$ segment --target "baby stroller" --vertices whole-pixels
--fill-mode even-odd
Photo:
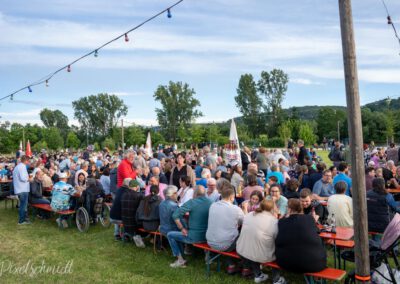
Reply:
[[[400,214],[396,214],[385,230],[382,238],[380,244],[378,244],[374,241],[370,241],[369,249],[370,257],[370,269],[371,273],[377,273],[380,279],[384,279],[389,283],[393,283],[395,284],[400,282],[396,282],[395,272],[390,266],[389,261],[389,257],[392,256],[395,264],[395,269],[399,271],[399,263],[396,255],[395,248],[399,245],[400,241]],[[354,251],[346,251],[341,254],[341,256],[344,260],[354,262],[355,258]],[[355,280],[355,271],[351,271],[348,275],[345,281],[346,284],[356,283]],[[389,273],[389,278],[377,269],[383,264]]]

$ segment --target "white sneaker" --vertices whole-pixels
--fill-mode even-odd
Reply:
[[[260,275],[254,278],[254,282],[256,283],[260,283],[264,282],[268,280],[268,275],[263,273],[260,274]]]
[[[277,278],[277,280],[272,283],[274,284],[286,284],[287,283],[284,277],[280,276],[278,280]]]
[[[133,238],[134,241],[136,246],[140,248],[145,248],[145,245],[140,235],[135,235]]]
[[[186,266],[186,262],[185,260],[181,261],[179,260],[177,260],[169,265],[171,266],[169,267],[174,268],[185,268]]]
[[[68,228],[68,223],[64,218],[62,221],[61,219],[61,223],[64,229],[67,228]]]

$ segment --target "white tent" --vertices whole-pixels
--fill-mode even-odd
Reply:
[[[226,164],[234,165],[237,164],[242,165],[240,150],[239,141],[236,128],[236,125],[233,118],[231,122],[230,133],[230,137],[229,135],[230,142],[227,146],[225,150],[225,156]]]

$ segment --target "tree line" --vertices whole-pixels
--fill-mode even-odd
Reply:
[[[234,99],[237,107],[242,116],[236,119],[239,140],[250,145],[261,145],[269,147],[283,147],[289,139],[303,139],[307,145],[321,143],[324,138],[347,138],[347,115],[344,108],[321,107],[312,119],[302,119],[298,109],[294,107],[285,111],[281,108],[288,88],[289,77],[284,71],[277,69],[262,71],[258,80],[251,74],[244,74],[240,76]],[[93,143],[96,149],[107,147],[112,150],[122,146],[122,132],[120,121],[128,112],[128,107],[121,98],[113,94],[102,93],[81,98],[72,102],[75,117],[79,122],[79,126],[74,125],[70,126],[68,117],[58,110],[42,109],[40,116],[43,126],[29,124],[23,125],[6,121],[0,124],[0,152],[5,153],[15,152],[23,136],[30,141],[34,151],[45,149],[55,150],[64,148],[79,149]],[[145,144],[147,132],[151,133],[153,145],[172,143],[179,143],[186,145],[212,142],[221,145],[229,143],[229,121],[216,123],[196,124],[195,120],[203,115],[199,108],[202,104],[196,97],[196,91],[186,83],[170,81],[168,85],[159,85],[152,98],[159,104],[155,109],[159,127],[145,127],[133,124],[124,127],[124,141],[127,146]],[[400,138],[400,109],[391,107],[400,103],[399,99],[382,105],[372,104],[362,108],[363,133],[365,142],[373,141],[382,143]]]

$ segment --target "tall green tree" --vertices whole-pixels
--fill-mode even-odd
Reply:
[[[218,126],[216,124],[212,124],[208,126],[205,131],[206,133],[205,138],[207,142],[217,142],[220,135],[220,131]]]
[[[174,142],[176,141],[179,127],[181,126],[186,130],[188,130],[189,126],[194,120],[203,114],[196,108],[200,106],[200,102],[195,97],[195,93],[194,89],[191,89],[187,83],[175,82],[170,81],[168,86],[160,85],[153,96],[155,100],[161,104],[161,108],[156,108],[157,119],[160,126],[168,139]]]
[[[100,133],[103,137],[107,136],[110,130],[117,125],[119,119],[127,114],[128,108],[120,98],[112,94],[110,95],[106,93],[101,93],[97,95],[91,95],[72,102],[74,110],[74,116],[80,123],[82,127],[86,129],[91,136]]]
[[[204,128],[201,126],[197,124],[193,124],[191,128],[190,127],[191,142],[197,144],[204,142]]]
[[[69,148],[78,149],[81,143],[81,141],[80,141],[75,133],[71,131],[71,132],[68,133],[66,141],[66,146]]]
[[[306,146],[307,145],[313,145],[316,141],[316,135],[315,135],[312,127],[309,123],[305,122],[304,122],[300,125],[299,132],[299,138],[303,140]]]
[[[319,110],[316,118],[317,128],[317,134],[321,142],[324,137],[331,138],[336,138],[338,135],[337,130],[338,132],[338,125],[339,123],[339,132],[345,125],[346,115],[345,111],[332,109],[331,107],[324,107]]]
[[[257,89],[256,84],[251,74],[243,74],[240,78],[237,90],[237,95],[235,98],[236,105],[239,109],[243,116],[243,121],[248,127],[248,129],[252,137],[255,138],[260,133],[261,127],[261,110],[263,105],[262,100],[257,93]]]
[[[145,144],[146,138],[145,134],[143,130],[140,126],[134,125],[127,127],[125,131],[126,135],[125,136],[125,143],[126,143],[128,147],[138,145],[140,148],[140,146]]]
[[[66,135],[69,129],[68,122],[68,117],[65,115],[59,110],[57,110],[53,111],[46,108],[44,108],[40,113],[40,118],[42,121],[45,127],[49,128],[50,127],[56,127],[60,129],[61,133]]]
[[[57,150],[63,148],[64,146],[64,141],[59,129],[55,127],[49,127],[51,128],[44,129],[44,139],[46,142],[50,150]]]
[[[286,121],[281,124],[278,130],[279,137],[283,140],[285,145],[289,144],[288,143],[288,141],[292,134],[290,122],[288,121]]]
[[[114,138],[108,137],[104,140],[103,145],[103,146],[108,148],[110,151],[114,151],[115,149],[115,141],[112,139]]]
[[[264,71],[261,72],[261,77],[257,84],[258,90],[266,99],[266,103],[264,106],[265,110],[268,114],[270,136],[275,136],[278,128],[283,119],[282,108],[282,103],[285,97],[287,90],[289,78],[287,74],[283,71],[279,69],[274,69],[270,72]]]

